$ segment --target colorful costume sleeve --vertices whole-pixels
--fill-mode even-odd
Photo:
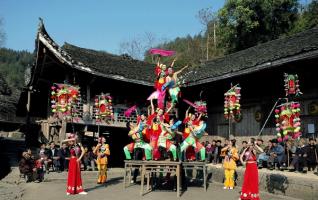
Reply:
[[[148,125],[150,126],[151,125],[154,118],[156,117],[157,113],[155,113],[149,116],[148,115],[147,124]]]
[[[169,113],[164,113],[164,117],[163,115],[165,121],[168,122],[170,121],[170,118]]]

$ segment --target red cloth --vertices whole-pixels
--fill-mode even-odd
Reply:
[[[190,117],[186,117],[183,121],[184,124],[186,124],[190,121]]]
[[[157,113],[155,113],[153,114],[149,116],[148,115],[147,121],[147,125],[151,126],[154,118],[156,117]]]
[[[80,162],[77,162],[77,157],[71,157],[69,163],[69,167],[67,183],[67,193],[73,194],[77,194],[84,191],[82,185],[81,173],[80,168]]]
[[[189,160],[196,160],[195,151],[195,149],[191,146],[189,146],[186,150],[186,159]]]
[[[259,190],[258,183],[259,185],[258,178],[258,170],[256,162],[254,163],[247,163],[246,165],[246,169],[245,171],[243,184],[241,194],[240,199],[245,200],[260,200],[259,194]]]
[[[163,117],[164,117],[165,122],[169,123],[170,119],[169,113],[165,112],[167,113],[164,113]]]
[[[200,122],[200,120],[199,119],[195,119],[194,121],[193,119],[192,125],[199,126]]]

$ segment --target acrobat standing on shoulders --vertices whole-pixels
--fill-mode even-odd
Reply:
[[[180,91],[178,75],[189,66],[187,65],[181,69],[175,72],[174,71],[172,65],[167,70],[167,74],[166,78],[165,83],[162,87],[163,92],[167,87],[171,98],[171,106],[170,110],[173,108],[178,101],[178,98]]]

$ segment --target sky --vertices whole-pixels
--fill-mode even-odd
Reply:
[[[147,32],[153,33],[156,38],[172,40],[177,37],[199,34],[203,28],[196,16],[200,9],[210,7],[214,10],[220,9],[224,4],[224,0],[161,0],[159,1],[149,0],[46,0],[0,0],[0,17],[4,19],[4,24],[3,28],[6,34],[6,40],[5,47],[16,50],[23,50],[34,51],[36,33],[39,21],[39,17],[43,18],[46,29],[50,36],[61,46],[66,42],[73,44],[80,47],[106,51],[112,53],[119,54],[119,44],[124,41],[128,41]]]

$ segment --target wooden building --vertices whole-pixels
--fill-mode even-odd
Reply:
[[[228,137],[228,122],[223,115],[223,104],[224,98],[223,94],[230,88],[231,83],[235,84],[239,83],[241,87],[241,93],[242,117],[241,121],[237,123],[233,123],[231,129],[234,136],[254,136],[258,134],[272,108],[277,100],[285,97],[284,84],[284,73],[298,74],[300,82],[300,90],[304,93],[300,97],[293,99],[301,103],[301,111],[302,129],[305,136],[313,130],[308,130],[308,126],[314,126],[316,136],[318,129],[318,91],[317,78],[318,56],[318,27],[292,36],[275,40],[252,47],[214,60],[208,61],[196,69],[196,75],[189,80],[188,88],[184,90],[185,96],[195,96],[199,99],[199,93],[203,90],[202,97],[207,100],[208,108],[208,128],[207,132],[212,135]],[[273,113],[262,133],[264,135],[275,135],[275,121]],[[283,103],[283,99],[277,103]]]
[[[117,152],[111,160],[114,165],[116,165],[124,160],[122,152],[122,147],[130,141],[127,136],[126,121],[136,121],[136,116],[132,115],[129,119],[124,116],[124,112],[129,106],[136,105],[142,109],[146,109],[147,98],[153,90],[154,74],[154,68],[152,64],[136,60],[126,55],[117,56],[106,52],[93,50],[82,48],[66,43],[62,46],[57,45],[46,31],[42,19],[39,25],[35,43],[35,50],[36,58],[31,70],[31,77],[26,90],[22,92],[19,103],[19,114],[26,116],[29,125],[27,129],[26,139],[27,145],[38,145],[39,136],[42,141],[60,141],[66,138],[66,132],[78,132],[84,144],[88,144],[93,142],[93,137],[86,137],[85,133],[98,138],[98,133],[105,136],[113,152]],[[80,86],[81,101],[78,106],[85,116],[85,119],[77,122],[57,119],[52,117],[51,100],[51,88],[54,83],[64,83]],[[111,123],[97,124],[93,115],[95,96],[103,93],[108,93],[113,97],[114,119]]]
[[[112,151],[117,153],[112,160],[111,166],[120,165],[123,159],[122,147],[129,142],[125,125],[127,120],[133,121],[135,116],[129,119],[125,118],[122,112],[130,106],[136,104],[141,108],[146,108],[146,99],[153,90],[153,85],[155,77],[153,64],[135,60],[126,55],[115,55],[105,52],[82,48],[66,43],[62,46],[57,45],[46,31],[43,22],[40,22],[35,43],[35,62],[31,70],[31,77],[26,90],[22,92],[19,103],[19,114],[27,117],[28,126],[27,131],[27,142],[35,144],[40,132],[44,139],[59,141],[65,138],[65,133],[76,131],[82,133],[85,142],[85,132],[106,134],[108,142],[111,146]],[[316,134],[318,127],[318,89],[316,81],[316,70],[318,58],[318,27],[289,37],[279,39],[258,45],[214,60],[208,61],[199,66],[189,68],[182,73],[189,75],[189,71],[196,72],[187,78],[187,85],[182,89],[183,97],[192,101],[199,100],[200,97],[208,102],[208,125],[207,132],[211,135],[228,136],[228,121],[223,118],[223,109],[224,93],[229,89],[231,84],[239,83],[242,88],[241,92],[242,118],[240,122],[232,123],[231,128],[233,136],[254,136],[258,134],[275,102],[280,98],[284,98],[284,83],[283,76],[284,72],[298,75],[300,80],[300,88],[303,93],[299,98],[293,99],[300,102],[302,106],[302,125],[304,134],[309,133],[308,124],[314,125]],[[53,119],[50,106],[51,86],[55,83],[66,83],[79,86],[82,97],[81,108],[87,119],[77,122],[69,122]],[[95,122],[91,111],[94,104],[94,96],[103,93],[111,93],[114,99],[113,105],[115,116],[113,123],[100,125]],[[273,116],[265,127],[263,134],[270,135],[275,134],[275,125]],[[187,108],[180,100],[179,107],[181,112]],[[30,124],[39,124],[38,129],[31,128]]]

